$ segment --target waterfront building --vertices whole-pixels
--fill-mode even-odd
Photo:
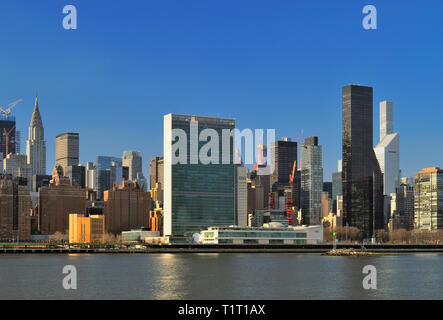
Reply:
[[[213,117],[169,114],[164,116],[164,235],[183,235],[196,233],[212,225],[228,225],[235,224],[236,216],[235,191],[235,165],[233,160],[235,120]],[[202,163],[200,152],[206,149],[211,151],[209,164]],[[201,141],[203,136],[210,132],[211,141]],[[219,143],[214,143],[216,138]]]
[[[310,225],[318,225],[321,223],[322,215],[322,203],[323,181],[322,154],[322,147],[318,143],[318,137],[307,137],[301,148],[301,209],[303,221],[303,224]]]
[[[414,187],[407,184],[401,183],[399,187],[397,187],[396,193],[391,194],[391,215],[388,226],[390,230],[402,229],[411,230],[414,228]]]
[[[3,161],[3,173],[10,174],[13,178],[20,177],[26,179],[29,192],[32,188],[32,169],[28,163],[27,156],[22,154],[10,153],[6,157]]]
[[[150,206],[150,193],[142,190],[136,182],[129,182],[123,181],[120,187],[116,182],[113,186],[112,189],[104,191],[104,211],[106,231],[117,235],[126,230],[136,229],[144,227],[148,227],[149,222],[148,221]]]
[[[214,227],[209,227],[208,229],[201,231],[201,242],[205,244],[319,244],[323,242],[323,226],[306,226],[284,227],[279,223],[270,223],[262,227],[240,227],[236,226]]]
[[[76,185],[72,185],[69,179],[64,176],[63,168],[59,165],[54,168],[51,180],[48,187],[44,186],[40,187],[38,194],[38,227],[40,234],[47,235],[51,235],[57,232],[68,234],[69,228],[69,214],[74,213],[82,214],[86,212],[86,190]]]
[[[343,215],[344,223],[359,229],[365,237],[372,237],[377,229],[384,229],[383,208],[383,177],[373,147],[373,88],[359,85],[348,85],[343,88],[343,168],[342,176],[343,196]]]
[[[163,157],[154,157],[151,159],[150,166],[150,186],[151,190],[158,182],[162,187],[164,184],[164,161]]]
[[[415,174],[414,203],[414,225],[416,229],[431,230],[443,229],[443,171],[438,167],[431,168],[426,168]]]
[[[34,110],[32,115],[30,124],[26,150],[27,157],[27,161],[30,166],[32,170],[32,176],[37,175],[46,175],[46,142],[44,139],[44,131],[43,124],[39,109],[37,96],[36,95]]]
[[[162,236],[163,234],[163,224],[164,218],[163,220],[164,213],[163,208],[162,208],[157,207],[151,210],[150,209],[149,218],[149,229],[152,231],[158,231]]]
[[[99,243],[103,242],[104,236],[104,216],[100,215],[94,215],[86,216],[82,214],[69,214],[69,243]]]
[[[59,165],[63,168],[63,172],[65,172],[68,166],[74,166],[79,164],[79,133],[63,133],[56,136],[56,166]]]
[[[15,178],[7,174],[0,174],[0,239],[10,241],[22,241],[31,239],[31,215],[32,203],[26,180],[20,177]]]
[[[145,238],[150,237],[160,237],[160,232],[156,231],[152,231],[143,229],[134,229],[136,230],[127,231],[123,231],[121,234],[122,242],[144,242]]]
[[[288,187],[290,183],[289,178],[292,173],[293,165],[296,160],[297,162],[297,142],[292,142],[289,138],[285,137],[280,141],[276,141],[271,144],[271,152],[273,156],[274,166],[274,170],[271,174],[270,180],[271,186],[271,191],[274,192],[283,187],[283,188]]]
[[[236,168],[236,225],[241,226],[247,226],[248,220],[247,222],[248,206],[248,187],[247,180],[248,168],[237,165]]]
[[[395,192],[400,183],[400,133],[394,133],[393,106],[393,102],[384,101],[380,103],[380,141],[374,150],[383,175],[384,195],[390,196],[390,194]]]

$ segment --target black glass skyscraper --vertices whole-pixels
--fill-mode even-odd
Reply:
[[[383,229],[383,177],[373,149],[373,88],[364,86],[354,85],[348,85],[343,88],[343,169],[342,173],[343,187],[343,207],[344,223],[357,228],[362,232],[365,237],[373,236],[374,230]]]

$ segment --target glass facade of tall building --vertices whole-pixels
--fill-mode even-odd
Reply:
[[[373,149],[373,88],[359,85],[348,85],[343,88],[343,168],[342,173],[343,195],[343,208],[344,222],[359,229],[365,237],[371,237],[375,232],[375,230],[384,228],[383,212],[383,176]]]
[[[96,161],[96,168],[97,176],[96,174],[97,198],[98,200],[102,200],[103,198],[104,191],[112,188],[114,182],[117,182],[120,186],[122,182],[123,172],[122,159],[120,158],[109,156],[97,156]]]
[[[416,229],[432,230],[443,229],[443,170],[437,167],[433,168],[428,168],[424,169],[415,175],[414,202],[414,224]]]
[[[276,191],[280,188],[289,186],[290,182],[289,177],[292,173],[293,164],[297,159],[297,142],[292,141],[288,138],[283,138],[283,141],[276,141],[271,144],[271,151],[274,158],[275,168],[270,177],[271,183],[271,191]],[[297,166],[301,166],[298,163]]]
[[[0,118],[0,154],[2,155],[2,159],[6,157],[10,153],[16,154],[16,122],[15,117],[10,115],[7,116],[3,114]]]
[[[164,116],[164,235],[188,235],[192,233],[197,233],[210,226],[227,225],[235,225],[236,217],[236,211],[235,188],[236,172],[233,158],[234,138],[230,136],[227,144],[222,143],[223,129],[233,130],[235,126],[235,120],[212,117],[193,116],[169,114]],[[217,133],[220,140],[217,144],[218,154],[218,164],[203,164],[200,159],[195,159],[195,145],[199,145],[197,152],[201,154],[202,147],[207,144],[209,140],[200,141],[200,135],[204,129],[214,129]],[[186,152],[186,163],[173,164],[173,155],[178,156],[180,152]],[[186,150],[174,150],[173,145],[178,144],[178,139],[185,139]],[[187,136],[177,139],[174,135],[175,129],[179,129]],[[224,164],[222,160],[223,152],[227,153],[229,157],[229,164]],[[198,129],[191,133],[191,124]],[[194,125],[198,124],[198,128]]]

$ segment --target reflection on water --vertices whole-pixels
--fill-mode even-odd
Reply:
[[[0,299],[206,299],[443,299],[443,291],[440,286],[443,281],[443,254],[421,254],[363,257],[327,257],[316,254],[284,254],[280,253],[258,254],[187,254],[116,255],[96,254],[43,255],[0,255]],[[68,264],[76,266],[78,281],[77,290],[63,290],[62,281],[66,275],[62,274],[63,267]],[[363,277],[362,270],[364,266],[370,264],[377,268],[377,290],[364,290],[362,284]]]

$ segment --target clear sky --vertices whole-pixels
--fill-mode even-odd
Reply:
[[[44,125],[47,144],[48,173],[53,169],[55,154],[55,135],[72,130],[80,133],[80,157],[82,162],[95,161],[96,155],[121,156],[124,150],[140,150],[144,158],[144,171],[147,176],[150,156],[163,154],[163,115],[167,113],[196,114],[236,118],[238,128],[276,128],[278,137],[289,136],[295,141],[303,128],[304,136],[317,135],[323,148],[325,181],[329,181],[341,155],[341,87],[351,83],[374,86],[374,145],[378,140],[378,102],[391,99],[395,104],[395,130],[401,133],[401,165],[404,176],[411,175],[424,167],[443,165],[443,80],[443,25],[441,21],[443,2],[439,1],[279,0],[184,0],[140,1],[98,0],[31,1],[16,0],[0,2],[0,104],[4,105],[21,98],[25,101],[15,108],[18,128],[22,131],[22,154],[26,148],[27,131],[33,108],[35,90],[39,89],[39,103]],[[78,12],[78,30],[64,30],[62,8],[68,4],[76,5]],[[363,8],[367,3],[377,7],[377,30],[362,29]]]

